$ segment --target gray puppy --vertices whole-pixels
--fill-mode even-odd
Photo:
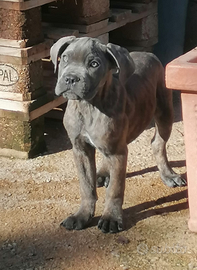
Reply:
[[[123,230],[123,218],[122,207],[124,194],[127,157],[127,145],[137,137],[147,126],[154,116],[156,128],[152,144],[153,151],[162,180],[167,186],[172,187],[185,185],[185,180],[175,173],[169,165],[166,154],[166,143],[170,135],[173,121],[172,92],[165,88],[163,67],[157,58],[152,53],[136,52],[129,53],[126,49],[113,44],[104,45],[99,40],[87,37],[77,38],[71,36],[60,39],[51,47],[51,58],[56,70],[59,56],[60,59],[57,84],[55,90],[56,95],[62,95],[69,100],[63,121],[73,146],[74,157],[80,182],[81,202],[79,211],[62,222],[63,226],[70,230],[74,229],[78,230],[86,227],[94,215],[97,197],[96,188],[96,183],[107,186],[105,207],[97,227],[104,232],[114,233]],[[103,165],[96,174],[95,149],[99,150],[104,156]]]

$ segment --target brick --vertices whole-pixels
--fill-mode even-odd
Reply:
[[[43,94],[43,91],[37,90],[43,87],[43,76],[42,61],[40,60],[35,62],[34,62],[27,65],[18,65],[2,63],[0,61],[0,98],[3,91],[6,98],[6,92],[8,97],[9,97],[10,93],[22,94],[20,100],[29,100],[34,99]]]
[[[28,153],[28,158],[38,154],[43,152],[46,148],[44,140],[44,117],[40,117],[30,122],[22,119],[20,119],[21,115],[18,117],[16,112],[12,116],[12,118],[5,116],[0,118],[0,128],[1,132],[0,141],[0,149],[11,149]]]
[[[38,8],[34,8],[26,11],[11,10],[0,8],[0,38],[4,39],[19,40],[26,40],[26,46],[31,46],[35,44],[37,44],[43,41],[44,37],[42,32],[41,17],[41,10],[38,6]]]
[[[57,14],[59,15],[64,14],[64,20],[65,22],[81,24],[90,24],[99,21],[108,17],[109,15],[109,0],[92,1],[90,0],[66,0],[62,1],[58,1],[53,3],[53,5],[49,5],[49,12],[53,14]]]

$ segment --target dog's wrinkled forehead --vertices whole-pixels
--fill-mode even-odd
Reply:
[[[68,46],[64,51],[62,54],[62,58],[66,56],[70,58],[74,61],[83,61],[89,56],[102,57],[104,54],[103,47],[101,43],[96,39],[88,38],[82,38],[74,40],[71,44],[68,45]]]

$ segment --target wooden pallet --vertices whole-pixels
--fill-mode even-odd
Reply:
[[[77,31],[73,34],[76,36],[82,37],[86,36],[93,37],[97,37],[106,33],[108,33],[127,24],[141,19],[155,12],[157,12],[157,6],[156,2],[155,2],[148,5],[147,9],[142,12],[138,13],[133,13],[132,10],[124,9],[111,9],[109,20],[108,22],[105,20],[95,24],[89,25],[62,24],[61,25],[56,23],[43,23],[44,29],[44,35],[49,38],[53,39],[55,41],[60,38],[61,38],[65,30],[65,36],[67,36],[67,34],[65,28],[70,28],[68,31],[71,29]]]

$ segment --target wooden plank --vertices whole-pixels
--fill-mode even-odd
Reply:
[[[139,3],[125,2],[116,1],[112,1],[111,3],[111,7],[113,8],[117,8],[128,9],[132,10],[133,13],[141,13],[147,11],[147,10],[152,8],[156,3],[154,2],[153,4],[152,2],[147,4],[143,3]]]
[[[127,9],[111,9],[111,13],[110,20],[112,22],[118,22],[129,19],[131,16],[132,11]]]
[[[131,13],[131,15],[130,16],[126,18],[121,21],[117,22],[109,22],[108,25],[108,32],[112,31],[123,26],[128,23],[136,21],[148,16],[153,13],[156,12],[157,12],[157,7],[156,2],[154,5],[154,2],[152,8],[144,12],[140,13]]]
[[[88,34],[92,32],[96,31],[105,27],[108,25],[108,19],[107,19],[96,23],[88,25],[84,25],[72,24],[64,24],[65,27],[71,29],[75,29],[82,33],[84,33]]]
[[[23,94],[19,93],[8,92],[0,91],[0,99],[5,99],[19,101],[23,101]]]
[[[25,114],[29,114],[29,120],[31,121],[46,113],[55,108],[67,102],[67,100],[61,96],[35,109],[30,112],[29,113],[29,109],[33,101],[22,101],[16,100],[0,99],[0,110],[15,111],[20,112]]]
[[[75,15],[71,14],[63,14],[61,13],[57,10],[52,9],[51,11],[49,7],[49,13],[44,13],[43,11],[42,15],[43,21],[53,23],[68,23],[82,25],[88,25],[93,24],[100,21],[104,20],[110,17],[110,10],[107,11],[101,14],[94,15],[89,17],[83,16],[85,17],[80,16],[72,17]]]
[[[29,107],[31,103],[32,102],[26,101],[22,101],[24,102],[11,100],[4,99],[0,99],[0,109],[12,111],[17,111],[25,113],[28,113],[29,111]]]
[[[89,36],[87,37],[97,38],[97,37],[102,35],[108,33],[108,26],[107,26],[103,28],[93,32],[87,33],[89,34],[85,33],[87,34],[83,33],[79,33],[79,37],[85,37]]]
[[[30,119],[31,121],[48,112],[54,108],[59,106],[64,103],[68,101],[67,100],[61,96],[62,97],[59,97],[48,103],[35,110],[30,112]]]
[[[0,47],[3,46],[9,47],[20,48],[25,48],[26,46],[27,40],[16,40],[4,39],[0,38]]]
[[[12,1],[6,0],[8,1],[2,0],[0,2],[0,8],[6,9],[19,10],[23,11],[26,10],[41,6],[54,1],[55,0],[34,0],[24,1],[18,0],[20,1],[13,0],[15,1],[11,0]]]
[[[51,100],[48,96],[47,94],[44,95],[34,100],[28,101],[15,100],[7,99],[0,99],[0,109],[3,110],[15,111],[24,113],[28,113],[42,107],[43,106],[51,102]]]
[[[76,38],[79,34],[79,31],[75,29],[59,28],[58,27],[50,26],[50,24],[46,25],[45,23],[43,26],[43,30],[45,38],[50,39],[51,39],[55,42],[59,39],[66,36],[76,36]]]
[[[51,40],[46,40],[46,41],[37,45],[32,46],[27,48],[20,48],[4,47],[0,47],[0,62],[4,63],[21,64],[28,64],[31,62],[33,62],[41,59],[45,57],[49,56],[50,49],[53,43],[53,41]]]

